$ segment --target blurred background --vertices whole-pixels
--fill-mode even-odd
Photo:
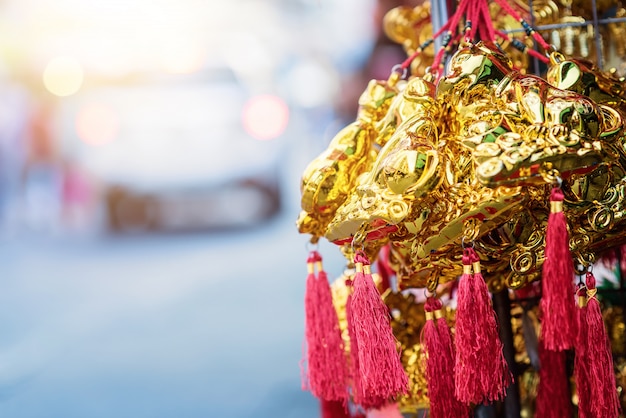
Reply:
[[[391,67],[405,56],[380,33],[383,13],[401,2],[364,0],[1,0],[0,15],[0,417],[317,417],[318,403],[300,388],[299,362],[302,354],[306,237],[298,235],[295,224],[299,209],[299,181],[302,170],[355,115],[357,98],[371,77],[387,78]],[[321,249],[329,275],[340,275],[343,263],[337,250],[322,242]]]

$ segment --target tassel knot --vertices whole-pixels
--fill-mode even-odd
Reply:
[[[595,288],[591,289],[589,289],[586,291],[587,297],[587,304],[589,299],[595,298],[595,297],[597,293],[597,289]]]

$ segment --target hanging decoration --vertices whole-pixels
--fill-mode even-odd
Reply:
[[[492,307],[486,284],[482,275],[478,256],[472,248],[465,248],[462,260],[464,270],[459,282],[456,322],[456,357],[454,373],[455,389],[455,397],[460,401],[466,404],[477,404],[488,403],[504,398],[506,388],[511,382],[510,372],[502,351],[503,347],[499,338],[495,312]]]
[[[306,315],[306,371],[302,387],[309,388],[314,395],[326,401],[337,401],[345,405],[348,398],[347,364],[345,360],[344,347],[339,326],[338,317],[333,304],[332,295],[326,273],[323,269],[321,255],[316,251],[312,251],[307,259],[308,273],[306,284],[305,309]]]
[[[392,9],[382,22],[387,35],[404,47],[408,58],[393,68],[386,80],[371,80],[360,98],[356,120],[338,132],[325,150],[306,167],[301,180],[302,211],[296,222],[299,232],[334,243],[346,257],[347,272],[332,285],[334,310],[329,309],[329,290],[311,270],[307,282],[306,304],[309,389],[323,401],[345,401],[346,411],[358,410],[372,416],[390,416],[429,409],[433,417],[467,417],[477,406],[498,403],[517,390],[527,406],[525,416],[548,417],[618,417],[620,409],[615,371],[625,362],[614,361],[616,333],[605,326],[600,296],[591,270],[593,263],[626,243],[626,82],[615,74],[588,60],[598,52],[590,37],[621,30],[618,23],[605,29],[589,26],[599,11],[611,9],[601,1],[591,18],[583,1],[567,0],[533,2],[532,11],[523,0],[459,0],[447,21],[433,33],[429,4]],[[490,294],[500,293],[521,312],[511,318],[497,314]],[[575,274],[586,274],[586,283],[575,287]],[[376,265],[383,280],[375,281],[371,266]],[[511,333],[502,332],[503,320],[510,322]],[[541,33],[534,27],[547,24],[554,25]]]

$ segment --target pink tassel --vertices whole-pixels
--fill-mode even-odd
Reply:
[[[355,320],[352,308],[352,289],[348,296],[346,306],[346,316],[348,324],[348,331],[350,343],[350,357],[349,355],[350,363],[350,377],[352,384],[352,399],[355,404],[360,405],[359,395],[362,391],[360,376],[360,371],[358,350],[358,346],[356,338],[356,331],[354,327]],[[346,280],[346,286],[353,286],[353,281],[349,280]]]
[[[564,418],[572,416],[571,392],[566,369],[566,351],[554,351],[546,350],[544,346],[540,342],[539,347],[540,368],[539,373],[540,378],[536,403],[536,416],[543,418]]]
[[[469,408],[457,400],[452,394],[455,388],[453,371],[455,358],[453,342],[449,327],[441,313],[442,305],[441,301],[432,297],[428,297],[425,304],[426,322],[423,329],[422,342],[426,349],[427,354],[426,369],[426,374],[428,386],[428,394],[430,402],[430,415],[434,418],[467,418],[469,414]]]
[[[589,365],[588,361],[589,357],[589,353],[587,353],[588,329],[586,325],[587,298],[585,288],[582,287],[577,290],[578,302],[578,307],[576,316],[578,327],[574,366],[574,372],[578,401],[578,418],[593,418],[591,407],[592,402],[589,384],[588,369]]]
[[[323,270],[319,253],[313,251],[307,260],[309,273],[307,277],[305,301],[306,326],[305,331],[307,347],[307,361],[308,371],[307,375],[308,387],[313,394],[320,399],[346,402],[348,397],[347,386],[347,367],[343,341],[337,315],[332,300],[332,295],[325,271]],[[317,277],[314,272],[316,266],[318,271]]]
[[[408,392],[408,377],[403,369],[396,343],[390,324],[390,317],[388,309],[383,302],[371,276],[369,259],[360,251],[355,255],[356,273],[354,280],[354,289],[350,302],[350,316],[349,327],[355,339],[350,341],[352,346],[356,345],[358,353],[358,381],[356,398],[365,409],[379,408],[394,399],[400,394]]]
[[[315,263],[321,260],[319,253],[312,251],[307,259],[307,265],[308,273],[306,281],[305,294],[305,350],[304,357],[301,363],[302,379],[302,390],[311,390],[309,374],[310,374],[309,358],[314,351],[309,344],[310,340],[315,347],[319,325],[317,323],[318,319],[315,308],[317,305],[317,298],[315,270]],[[313,363],[316,359],[314,355]],[[312,367],[315,371],[315,366]]]
[[[499,338],[497,321],[488,290],[480,269],[479,257],[472,248],[465,248],[463,256],[464,271],[460,279],[458,292],[456,322],[456,334],[455,393],[457,399],[466,404],[476,404],[492,402],[504,398],[507,386],[511,383],[512,377],[503,354],[503,346]],[[472,267],[474,272],[472,276]]]
[[[575,290],[573,280],[574,276],[573,263],[569,248],[569,241],[566,216],[563,212],[563,192],[556,187],[551,190],[551,208],[546,231],[545,258],[542,275],[542,298],[540,304],[541,311],[543,316],[542,321],[541,338],[547,350],[560,351],[573,348],[576,335],[576,322],[571,320],[576,316],[575,302],[573,295]]]
[[[579,350],[576,355],[580,357],[579,364],[580,369],[577,377],[581,378],[582,387],[579,387],[579,398],[583,390],[588,390],[588,399],[584,399],[582,407],[583,413],[588,413],[588,417],[601,418],[617,418],[620,413],[620,409],[616,386],[613,361],[610,342],[603,319],[600,305],[596,297],[596,283],[594,275],[588,272],[586,276],[587,296],[587,303],[581,309],[579,340]]]
[[[368,411],[367,418],[404,418],[400,412],[397,404],[391,403],[381,408]]]

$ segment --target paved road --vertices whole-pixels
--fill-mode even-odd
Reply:
[[[307,418],[317,416],[317,404],[310,395],[300,390],[298,366],[303,332],[303,294],[305,274],[305,238],[297,235],[294,226],[295,212],[287,208],[277,220],[253,230],[231,233],[86,239],[76,238],[46,238],[22,235],[0,239],[0,417],[105,418],[116,417]],[[339,272],[341,261],[329,247],[330,269]]]

